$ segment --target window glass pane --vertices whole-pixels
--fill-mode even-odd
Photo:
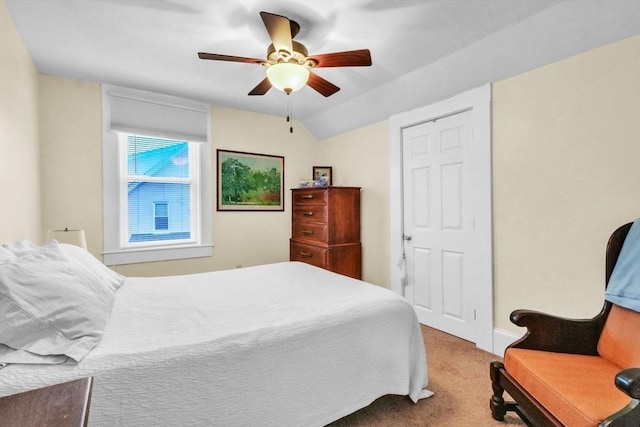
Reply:
[[[156,217],[164,217],[168,216],[168,203],[166,202],[155,202],[155,213]]]
[[[155,220],[155,229],[159,231],[162,230],[168,230],[168,217],[156,217]]]
[[[191,240],[191,213],[190,184],[135,181],[128,181],[127,185],[128,189],[128,243],[174,240]]]
[[[169,226],[168,202],[154,202],[155,210],[155,219],[154,217],[155,225],[155,229],[160,231],[161,230],[168,230]]]
[[[127,167],[129,175],[140,175],[158,177],[189,177],[189,143],[184,141],[178,141],[132,135],[127,136]]]

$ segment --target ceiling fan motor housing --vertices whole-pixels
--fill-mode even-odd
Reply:
[[[317,65],[316,61],[308,58],[308,50],[303,44],[292,40],[293,53],[285,50],[276,51],[276,50],[273,44],[269,44],[267,51],[267,60],[263,65],[267,66],[282,62],[291,62],[311,68]]]

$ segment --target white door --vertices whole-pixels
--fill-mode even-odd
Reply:
[[[473,295],[473,251],[474,247],[473,182],[470,110],[402,129],[403,198],[404,202],[403,227],[407,274],[405,296],[413,303],[420,322],[468,340],[475,342],[475,317]]]

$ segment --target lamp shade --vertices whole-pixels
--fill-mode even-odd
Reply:
[[[72,229],[64,228],[66,229],[54,230],[49,230],[47,241],[54,239],[60,243],[63,243],[75,245],[81,247],[86,250],[87,248],[84,230],[80,229]]]
[[[309,77],[309,70],[305,67],[301,65],[293,63],[278,63],[268,67],[266,73],[269,80],[273,87],[287,93],[295,92],[305,86]]]

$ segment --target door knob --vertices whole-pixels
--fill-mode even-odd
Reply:
[[[413,238],[409,235],[407,235],[403,234],[402,237],[403,240],[407,241],[411,241],[412,239]]]

